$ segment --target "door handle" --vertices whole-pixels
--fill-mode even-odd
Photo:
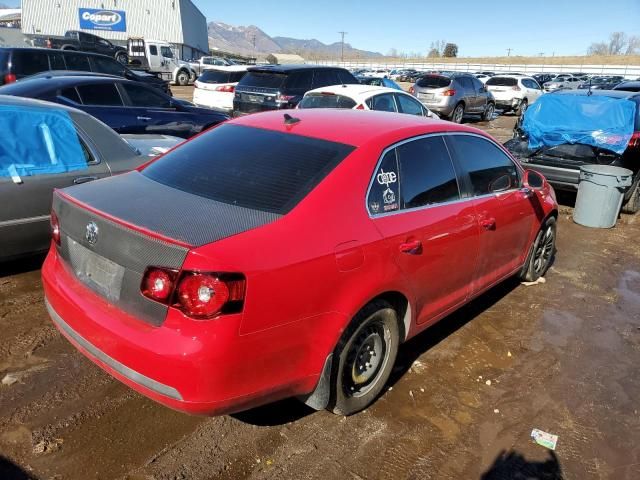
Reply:
[[[484,219],[480,221],[480,225],[486,230],[495,230],[496,226],[496,222],[495,218],[487,218],[489,219]]]
[[[142,121],[148,121],[152,120],[151,117],[142,116],[138,116],[137,119],[137,120]]]
[[[402,243],[399,247],[400,252],[412,255],[417,255],[422,253],[422,242],[419,240],[416,240]]]
[[[81,184],[96,180],[97,180],[97,177],[95,176],[85,176],[83,177],[79,177],[73,180],[73,183],[77,185],[77,184]]]

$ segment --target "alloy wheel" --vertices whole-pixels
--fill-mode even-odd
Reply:
[[[542,235],[534,253],[533,267],[536,274],[540,274],[545,271],[551,260],[553,253],[555,242],[555,232],[553,226],[550,225],[541,233]]]

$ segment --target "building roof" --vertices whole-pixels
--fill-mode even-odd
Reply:
[[[270,61],[274,61],[274,63],[281,64],[300,64],[305,62],[304,58],[298,55],[294,54],[272,53],[267,57]]]

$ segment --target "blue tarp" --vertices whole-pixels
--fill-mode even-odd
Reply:
[[[68,113],[62,110],[0,105],[0,177],[16,177],[59,173],[87,169],[87,162],[74,125]]]
[[[529,149],[536,149],[564,144],[585,144],[623,154],[634,131],[634,124],[636,113],[636,104],[630,100],[597,95],[545,94],[529,107],[525,113],[521,128],[529,137]]]

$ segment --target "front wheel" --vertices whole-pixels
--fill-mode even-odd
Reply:
[[[127,54],[123,52],[119,52],[116,56],[115,58],[119,63],[123,65],[127,65],[128,63],[128,56]]]
[[[366,306],[354,319],[343,335],[334,352],[334,366],[331,379],[331,399],[328,408],[336,414],[347,416],[358,412],[369,406],[380,394],[391,373],[397,355],[399,343],[399,333],[397,313],[390,304],[384,301],[375,301]]]
[[[515,113],[520,117],[524,114],[528,107],[528,103],[527,99],[523,99],[520,103]]]
[[[544,223],[538,232],[526,263],[520,275],[521,280],[529,282],[534,282],[544,275],[550,266],[555,253],[556,233],[556,218],[550,217]]]
[[[182,70],[178,73],[177,77],[176,82],[179,86],[187,86],[189,82],[190,76],[188,72],[183,70]]]

